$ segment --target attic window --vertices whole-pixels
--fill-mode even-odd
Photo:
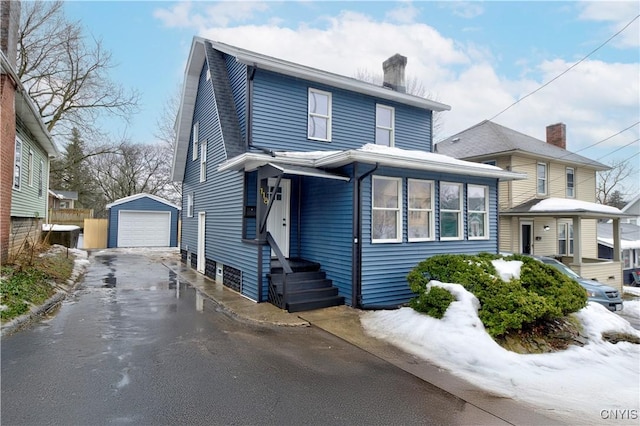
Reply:
[[[195,122],[193,125],[192,138],[192,144],[193,142],[192,151],[192,160],[194,161],[198,159],[198,151],[199,139],[198,141],[199,135],[199,122]]]

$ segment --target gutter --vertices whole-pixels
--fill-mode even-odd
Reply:
[[[377,162],[374,167],[366,172],[355,180],[353,199],[353,222],[354,230],[352,252],[352,304],[354,308],[363,308],[362,301],[362,273],[361,269],[362,261],[362,211],[361,207],[362,199],[362,193],[361,184],[364,179],[373,173],[378,169],[379,165]],[[354,163],[354,178],[357,176],[358,162]]]

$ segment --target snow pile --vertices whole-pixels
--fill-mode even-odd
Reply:
[[[450,305],[441,321],[407,308],[391,311],[364,312],[361,317],[362,326],[372,336],[383,339],[415,355],[425,359],[491,392],[548,409],[572,421],[579,418],[581,423],[604,423],[600,410],[640,410],[640,345],[624,342],[613,344],[601,339],[602,331],[621,331],[640,337],[640,332],[631,327],[627,321],[598,304],[592,303],[576,314],[584,326],[584,332],[590,339],[584,347],[575,346],[557,353],[523,355],[508,351],[497,344],[485,331],[477,315],[479,304],[476,297],[458,284],[448,284],[431,281],[432,285],[442,286],[450,291],[457,300]],[[496,262],[495,266],[501,276],[519,275],[519,267],[512,262]],[[625,301],[625,310],[629,307]]]

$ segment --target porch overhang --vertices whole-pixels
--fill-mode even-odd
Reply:
[[[233,170],[253,171],[267,164],[275,165],[279,167],[300,167],[336,175],[331,170],[355,163],[374,164],[405,169],[470,176],[493,178],[503,181],[527,179],[527,175],[503,170],[499,167],[456,159],[445,155],[432,153],[424,151],[410,150],[367,144],[360,148],[341,151],[287,152],[274,152],[270,155],[263,153],[250,152],[227,160],[218,167],[219,171]]]
[[[545,199],[536,199],[530,200],[515,207],[500,212],[500,215],[505,216],[530,217],[553,217],[557,218],[578,217],[582,219],[616,219],[631,217],[614,207],[584,201],[561,198],[547,198]]]
[[[263,168],[270,168],[272,177],[285,174],[289,175],[306,176],[322,178],[345,181],[351,181],[350,177],[330,172],[320,169],[304,166],[291,165],[267,163]]]

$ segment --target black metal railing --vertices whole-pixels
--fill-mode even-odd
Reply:
[[[286,309],[286,305],[288,301],[287,284],[287,275],[294,273],[288,261],[280,249],[275,240],[269,232],[267,232],[266,237],[268,243],[275,254],[282,268],[282,295],[279,294],[277,287],[272,281],[272,278],[269,282],[269,301],[282,309]]]

